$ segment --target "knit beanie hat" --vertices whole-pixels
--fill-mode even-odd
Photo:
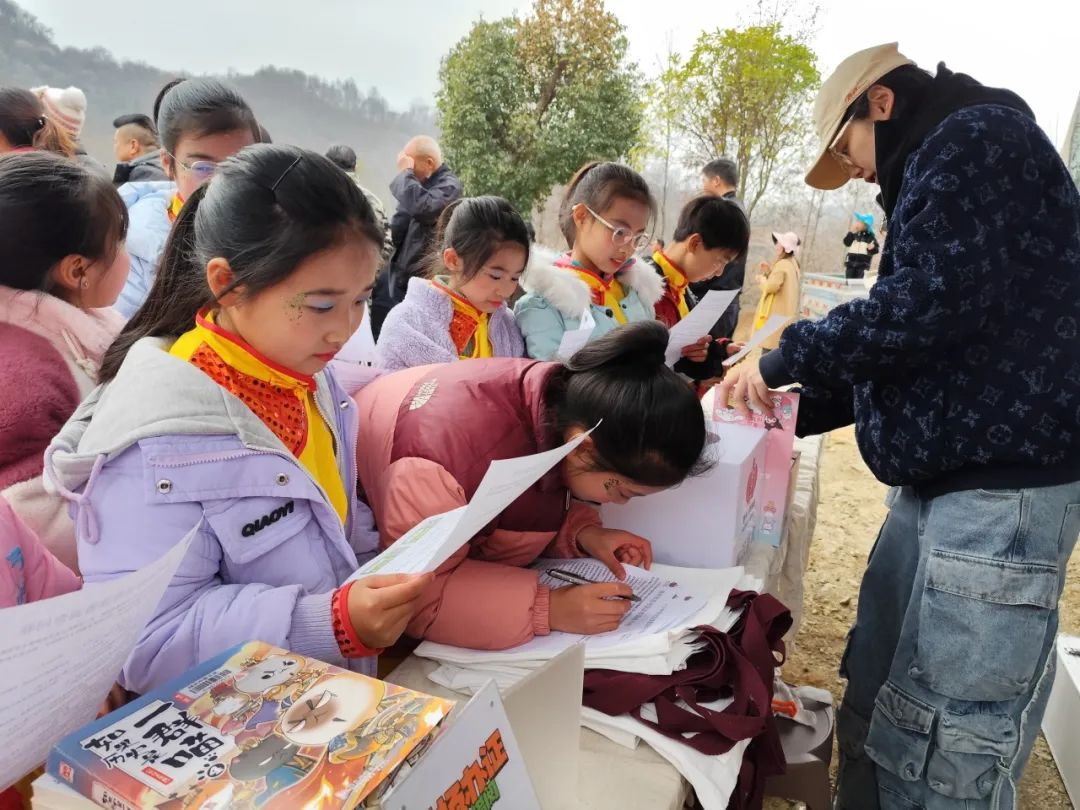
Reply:
[[[70,133],[73,138],[78,139],[84,126],[87,107],[87,100],[82,90],[73,86],[63,89],[44,86],[31,89],[42,102],[47,116]]]

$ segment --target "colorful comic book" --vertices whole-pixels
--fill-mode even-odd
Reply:
[[[62,740],[48,759],[48,773],[101,806],[115,810],[158,808],[165,810],[260,810],[354,808],[383,793],[402,764],[423,750],[455,704],[323,663],[261,642],[248,642],[222,654]]]

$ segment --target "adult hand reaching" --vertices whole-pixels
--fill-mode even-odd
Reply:
[[[751,405],[759,411],[767,415],[773,415],[768,386],[761,375],[759,366],[760,362],[749,362],[743,361],[728,370],[718,388],[716,395],[718,403],[727,406],[728,404],[741,414],[747,416],[751,414]]]

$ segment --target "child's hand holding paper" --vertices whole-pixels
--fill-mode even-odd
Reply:
[[[681,352],[682,357],[697,363],[705,362],[708,357],[709,347],[712,341],[711,336],[704,336],[696,342],[684,347]]]

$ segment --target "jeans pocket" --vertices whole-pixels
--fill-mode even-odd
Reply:
[[[938,693],[957,700],[995,702],[1012,700],[1023,694],[1031,685],[1046,641],[1049,619],[1057,603],[1059,575],[1054,566],[1018,563],[931,550],[926,563],[926,584],[919,609],[918,630],[914,660],[909,673],[916,681]]]
[[[939,719],[934,750],[927,765],[927,781],[931,789],[945,796],[956,799],[983,799],[990,795],[1000,775],[996,765],[1006,763],[1014,755],[1018,741],[1018,733],[1013,719],[1006,715],[974,713],[966,714],[943,711]]]
[[[905,692],[889,681],[878,692],[864,749],[866,755],[882,768],[905,782],[913,782],[921,779],[925,769],[935,714],[934,708]]]

